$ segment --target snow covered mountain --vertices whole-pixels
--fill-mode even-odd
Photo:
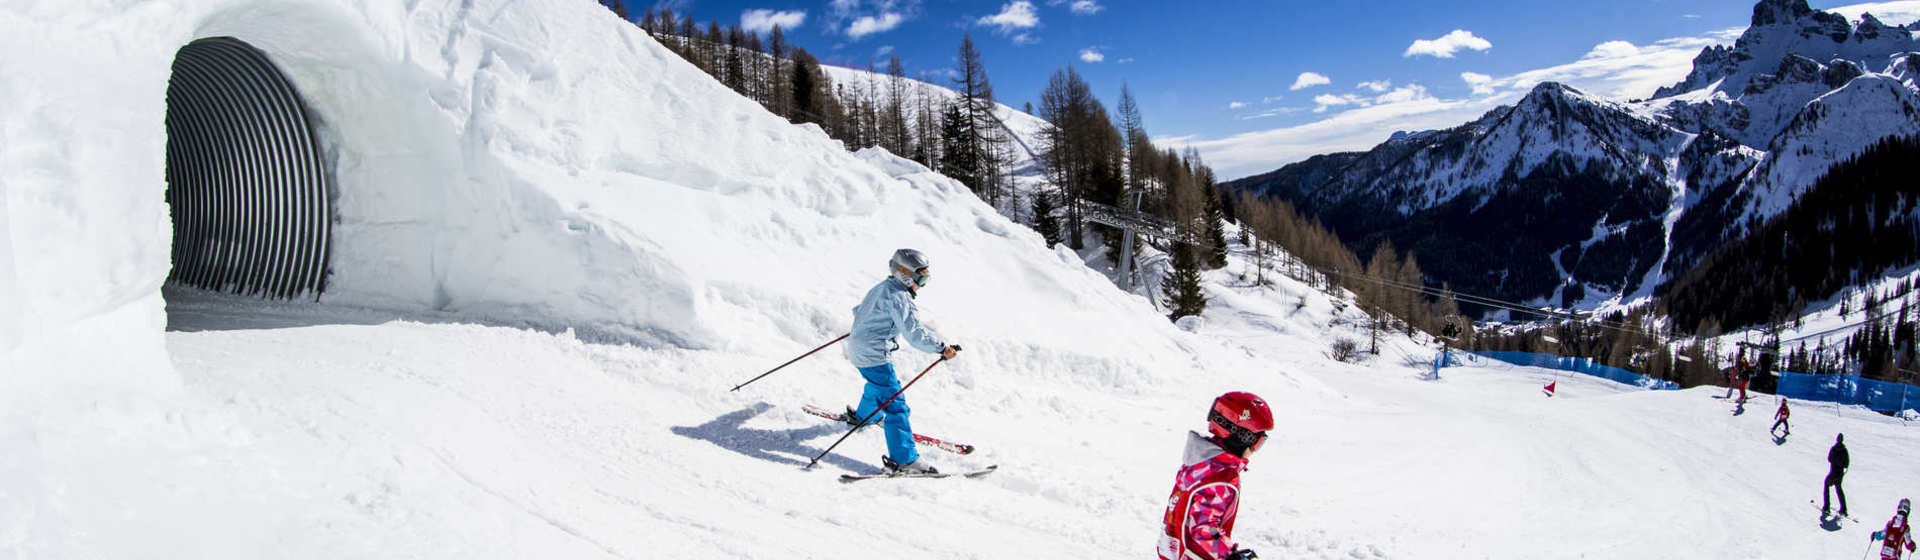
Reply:
[[[1697,56],[1692,74],[1648,100],[1625,102],[1594,97],[1556,83],[1543,83],[1515,105],[1494,110],[1473,122],[1448,130],[1399,135],[1365,153],[1328,155],[1231,183],[1234,187],[1291,198],[1362,248],[1384,238],[1415,251],[1430,278],[1470,291],[1586,308],[1640,299],[1749,226],[1782,210],[1832,165],[1886,136],[1920,133],[1920,110],[1910,59],[1919,49],[1909,26],[1888,26],[1868,14],[1858,22],[1808,8],[1804,0],[1763,0],[1755,6],[1751,25],[1732,47],[1710,47]]]

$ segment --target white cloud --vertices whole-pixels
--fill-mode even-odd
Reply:
[[[741,26],[743,30],[752,33],[763,33],[768,32],[776,25],[789,32],[801,26],[805,21],[807,14],[805,10],[796,10],[776,11],[768,9],[750,9],[742,12],[741,19]]]
[[[1230,110],[1243,108],[1247,106],[1247,104],[1243,102],[1238,101],[1234,101],[1229,103],[1228,107]]]
[[[1277,107],[1269,110],[1254,114],[1238,116],[1236,120],[1251,120],[1276,117],[1296,114],[1307,110],[1301,107]]]
[[[848,27],[846,31],[850,38],[857,40],[867,35],[888,31],[898,26],[905,19],[899,13],[884,13],[877,17],[873,16],[863,16],[854,20]]]
[[[1495,91],[1491,85],[1494,79],[1489,75],[1472,72],[1462,72],[1460,75],[1461,79],[1470,87],[1474,95],[1492,95]]]
[[[1106,58],[1096,47],[1089,47],[1079,51],[1079,59],[1088,63],[1097,63],[1102,61]]]
[[[1266,171],[1319,154],[1370,149],[1398,130],[1442,129],[1461,125],[1500,105],[1513,103],[1541,81],[1557,81],[1594,94],[1619,99],[1649,96],[1655,89],[1681,81],[1691,69],[1691,61],[1703,47],[1730,43],[1742,30],[1726,29],[1689,37],[1677,37],[1634,46],[1630,55],[1625,48],[1597,46],[1578,60],[1498,78],[1471,72],[1461,73],[1461,79],[1473,89],[1473,95],[1444,100],[1412,85],[1372,98],[1349,94],[1316,96],[1314,103],[1321,116],[1309,122],[1217,138],[1181,137],[1170,146],[1198,148],[1223,177],[1241,177]],[[1276,107],[1273,111],[1241,118],[1304,117],[1307,107]],[[1911,1],[1920,10],[1920,0]]]
[[[1433,56],[1441,58],[1452,58],[1456,52],[1463,48],[1476,51],[1485,51],[1491,48],[1492,44],[1486,40],[1476,36],[1470,31],[1457,29],[1437,39],[1423,39],[1414,41],[1403,53],[1403,57],[1422,56]]]
[[[875,53],[875,57],[879,58],[883,58],[895,52],[895,47],[892,45],[886,45],[878,48]]]
[[[1289,89],[1295,91],[1311,87],[1330,84],[1331,80],[1327,76],[1314,72],[1304,72],[1299,74],[1295,81]]]
[[[1125,64],[1133,62],[1135,59],[1131,57],[1126,57],[1120,59],[1116,61],[1116,64]]]
[[[1373,81],[1362,82],[1356,85],[1356,89],[1366,89],[1376,93],[1387,92],[1392,86],[1392,80],[1377,80]]]
[[[1367,104],[1370,102],[1365,98],[1357,95],[1349,94],[1333,95],[1335,94],[1322,94],[1312,98],[1317,106],[1314,110],[1315,113],[1324,113],[1331,107],[1361,104]]]
[[[1073,13],[1081,15],[1092,15],[1104,9],[1104,7],[1094,0],[1076,0],[1071,3],[1070,8]]]
[[[1271,96],[1263,97],[1261,103],[1264,104],[1270,104],[1284,99],[1284,96],[1275,95],[1277,96]]]
[[[1894,25],[1913,23],[1920,20],[1920,0],[1898,0],[1892,1],[1866,3],[1823,9],[1826,11],[1840,14],[1855,22],[1861,19],[1862,14],[1870,13],[1885,24]]]
[[[1494,81],[1490,86],[1504,89],[1524,91],[1540,83],[1549,81],[1560,82],[1591,93],[1618,99],[1645,98],[1659,88],[1678,83],[1690,72],[1692,60],[1704,46],[1728,43],[1722,34],[1716,33],[1706,37],[1671,38],[1644,45],[1613,41],[1597,45],[1579,60],[1565,64],[1523,72]]]
[[[1310,123],[1239,134],[1217,139],[1204,139],[1192,136],[1169,138],[1168,145],[1181,149],[1193,146],[1224,177],[1236,178],[1273,170],[1279,166],[1319,154],[1370,149],[1398,130],[1423,130],[1453,127],[1465,122],[1503,101],[1512,99],[1443,100],[1429,96],[1413,96],[1410,91],[1405,101],[1349,109]],[[1259,118],[1297,113],[1298,109],[1282,109],[1248,117]]]
[[[1615,58],[1631,56],[1638,54],[1639,48],[1631,43],[1626,41],[1615,40],[1605,42],[1596,46],[1582,58]]]
[[[1038,38],[1028,33],[1023,32],[1013,36],[1011,40],[1016,45],[1027,45],[1039,42]]]
[[[1038,26],[1039,19],[1034,6],[1031,2],[1024,0],[1019,0],[1005,4],[1000,12],[993,15],[981,17],[975,22],[981,25],[995,27],[1001,34],[1011,34],[1017,30],[1028,29]]]

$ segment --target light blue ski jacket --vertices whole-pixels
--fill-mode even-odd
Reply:
[[[845,354],[854,367],[872,367],[890,363],[890,354],[899,347],[895,337],[903,337],[915,348],[928,353],[937,353],[947,346],[918,319],[913,293],[897,279],[888,277],[870,290],[859,304],[853,308],[854,320]]]

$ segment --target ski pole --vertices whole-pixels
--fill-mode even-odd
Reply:
[[[879,405],[874,411],[863,418],[845,433],[842,437],[811,460],[805,468],[810,469],[816,465],[821,459],[849,437],[860,428],[866,426],[871,419],[902,394],[936,366],[948,359],[942,356],[927,367],[904,386]],[[960,348],[956,344],[955,351]]]
[[[834,344],[839,342],[849,337],[850,332],[832,340],[808,352],[747,381],[733,387],[730,392],[735,391],[747,385],[757,381],[771,374]]]

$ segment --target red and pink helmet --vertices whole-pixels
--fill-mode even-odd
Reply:
[[[1258,450],[1267,438],[1267,432],[1276,427],[1269,405],[1258,396],[1250,393],[1237,391],[1227,393],[1215,399],[1209,417],[1210,433],[1215,437],[1244,449],[1243,455]]]

